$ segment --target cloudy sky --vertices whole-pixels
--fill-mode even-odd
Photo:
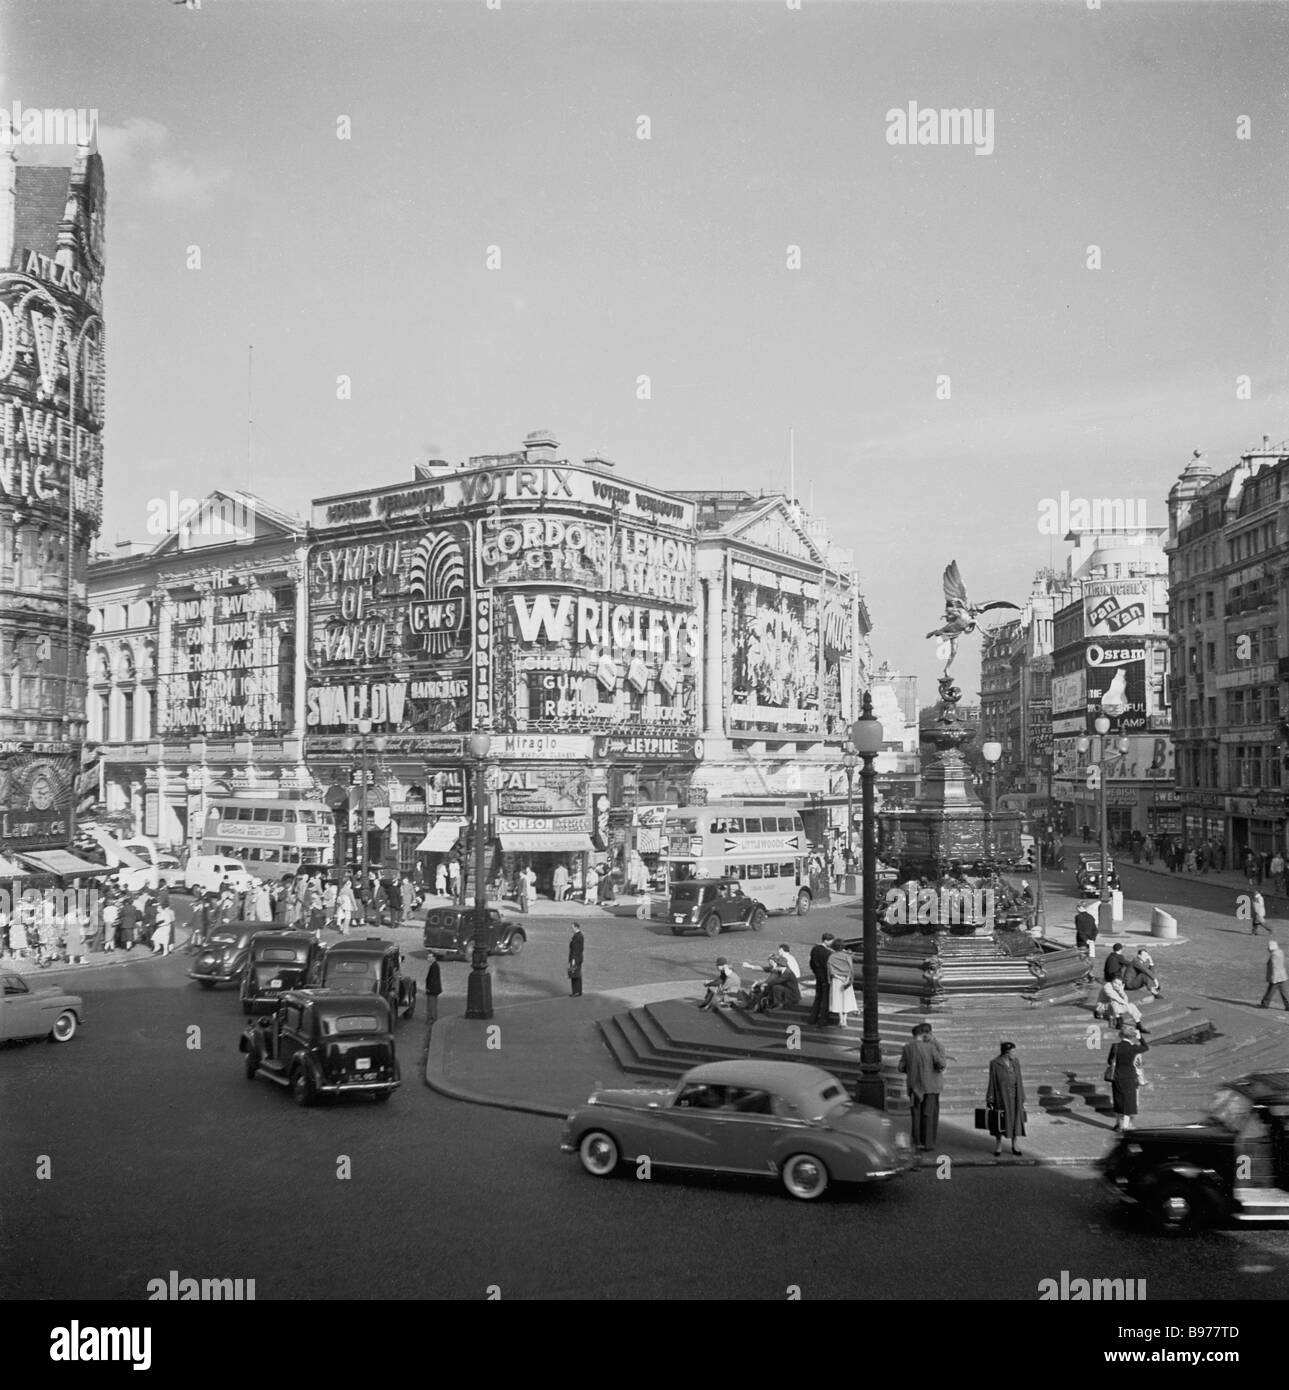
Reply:
[[[530,429],[552,428],[570,459],[601,451],[629,477],[659,485],[787,489],[788,429],[796,428],[796,490],[856,553],[879,656],[930,681],[942,566],[956,556],[973,598],[1024,597],[1035,569],[1065,554],[1036,524],[1045,497],[1143,497],[1161,522],[1166,490],[1196,447],[1223,468],[1263,435],[1289,436],[1286,6],[1247,3],[879,4],[739,0],[735,3],[386,0],[203,0],[195,9],[163,1],[5,0],[0,10],[0,106],[97,108],[108,183],[108,383],[106,540],[144,535],[150,499],[240,485],[301,511],[313,495],[405,479],[417,458],[514,450]],[[890,110],[974,109],[993,146],[894,144]],[[248,463],[247,345],[254,344],[253,446]],[[974,684],[978,646],[966,644],[961,671]]]

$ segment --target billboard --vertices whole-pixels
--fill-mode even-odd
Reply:
[[[1087,638],[1112,639],[1144,635],[1152,631],[1153,614],[1150,582],[1146,580],[1123,581],[1086,581],[1083,586],[1084,634]]]
[[[30,745],[6,744],[0,747],[0,835],[8,852],[67,844],[72,793],[78,761],[64,744]]]
[[[774,588],[758,579],[733,579],[728,615],[732,654],[732,700],[729,710],[730,728],[795,729],[824,732],[826,711],[821,708],[819,603],[801,592]],[[841,689],[837,688],[835,702],[839,709]]]
[[[563,584],[600,590],[607,587],[609,576],[610,529],[604,523],[550,515],[517,514],[491,518],[480,523],[476,556],[479,587],[533,585],[540,587]]]
[[[306,724],[311,732],[352,730],[360,719],[370,719],[378,732],[427,733],[467,730],[471,723],[472,636],[475,617],[471,580],[472,529],[463,523],[450,523],[401,536],[359,542],[346,539],[311,546],[308,569],[309,616]]]
[[[1052,677],[1051,712],[1056,715],[1074,712],[1083,713],[1087,703],[1087,670],[1081,670],[1074,673]]]
[[[1028,704],[1028,737],[1030,758],[1046,759],[1051,754],[1052,740],[1052,700],[1030,700]]]
[[[1093,728],[1095,719],[1104,712],[1102,702],[1106,698],[1125,707],[1123,713],[1113,719],[1112,726],[1115,731],[1145,730],[1147,717],[1147,673],[1149,650],[1145,644],[1124,642],[1120,643],[1088,643],[1085,653],[1087,688],[1087,725],[1090,732]]]

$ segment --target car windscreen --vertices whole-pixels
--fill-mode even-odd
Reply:
[[[327,974],[328,978],[353,977],[373,977],[377,974],[376,962],[371,960],[350,958],[333,960],[328,963]]]
[[[299,963],[300,955],[293,949],[278,947],[265,948],[261,947],[257,952],[257,959],[262,962],[286,962]]]
[[[1228,1087],[1218,1089],[1210,1108],[1210,1118],[1221,1126],[1234,1132],[1238,1132],[1242,1129],[1253,1109],[1252,1103],[1248,1097],[1241,1092]]]
[[[344,1015],[324,1016],[320,1020],[322,1032],[326,1035],[362,1034],[386,1031],[385,1026],[377,1016],[368,1014],[348,1014]]]
[[[683,902],[687,901],[691,902],[700,900],[703,889],[702,885],[690,882],[686,883],[673,883],[671,894],[672,899]]]

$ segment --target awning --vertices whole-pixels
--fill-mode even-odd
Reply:
[[[0,880],[18,878],[28,876],[28,871],[12,860],[4,856],[0,856]]]
[[[460,831],[468,824],[464,818],[442,818],[434,824],[416,847],[416,852],[432,852],[445,853],[450,850],[459,837]]]
[[[23,862],[34,867],[39,871],[65,876],[78,876],[104,874],[111,871],[107,866],[86,861],[64,850],[46,850],[25,853],[19,856]]]
[[[588,854],[596,853],[589,838],[586,834],[568,834],[528,832],[524,833],[505,833],[500,838],[503,850],[508,853],[517,852],[572,852]]]

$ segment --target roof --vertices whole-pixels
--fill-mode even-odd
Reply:
[[[302,1004],[312,1003],[326,1006],[328,1012],[335,1010],[351,1008],[368,1013],[376,1003],[388,1008],[388,1004],[383,995],[372,992],[363,992],[326,988],[310,988],[287,991],[278,996],[280,1002],[288,1000]]]
[[[1289,1070],[1248,1074],[1228,1084],[1248,1095],[1256,1103],[1278,1102],[1283,1103],[1289,1100]]]
[[[19,164],[15,171],[16,177],[13,245],[15,249],[29,249],[52,257],[58,249],[58,232],[65,215],[72,171],[70,167],[48,166],[26,166]]]
[[[770,1089],[783,1093],[812,1093],[822,1086],[842,1083],[826,1070],[803,1063],[771,1061],[749,1058],[701,1064],[685,1074],[685,1083],[737,1085]]]
[[[351,955],[384,956],[392,950],[398,950],[397,943],[380,938],[366,938],[357,940],[341,940],[325,944],[321,948],[326,955]]]

